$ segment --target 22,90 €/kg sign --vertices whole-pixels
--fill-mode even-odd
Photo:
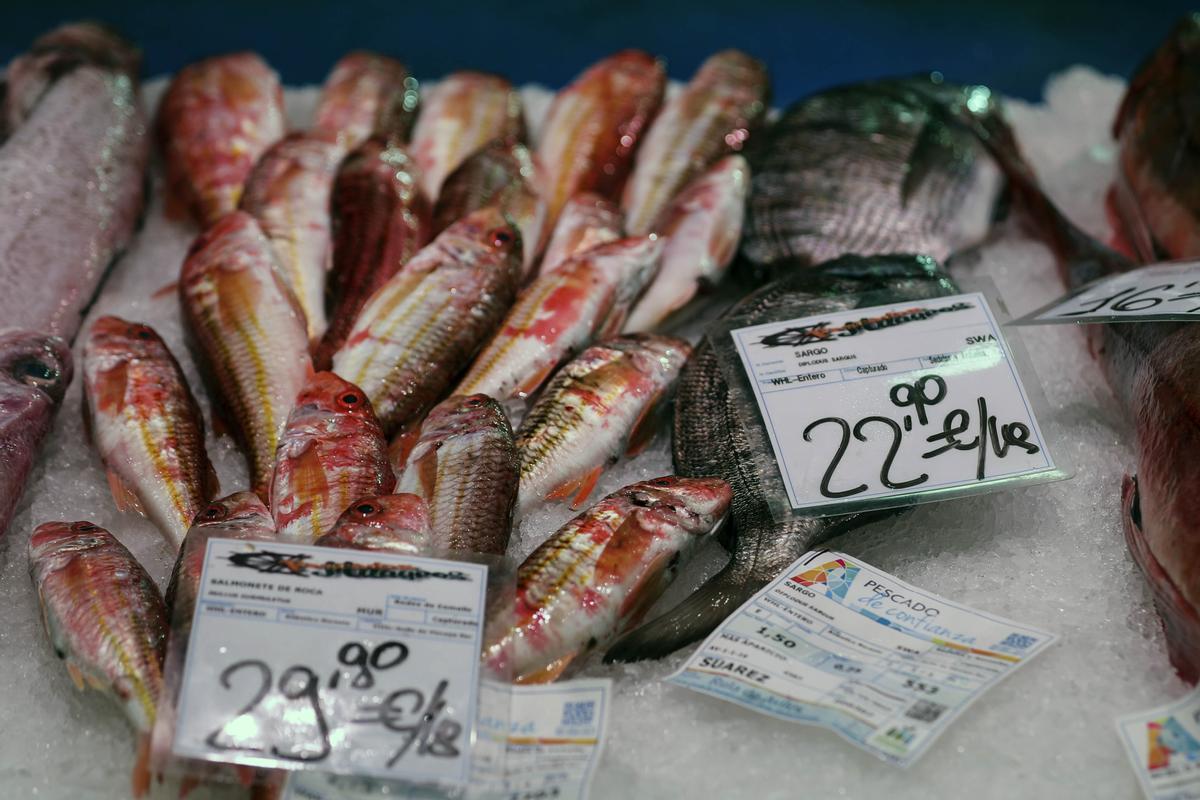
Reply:
[[[479,681],[478,671],[487,570],[483,565],[283,543],[213,539],[208,545],[180,696],[173,753],[190,758],[283,769],[315,768],[323,771],[455,784],[467,781]]]
[[[793,510],[820,509],[852,503],[878,507],[904,502],[921,495],[940,498],[954,492],[974,492],[992,484],[1037,476],[1051,477],[1056,470],[1010,350],[982,293],[911,301],[738,328],[730,331],[759,407]]]

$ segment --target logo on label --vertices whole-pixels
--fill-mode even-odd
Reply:
[[[283,553],[265,550],[232,553],[227,557],[233,566],[251,569],[260,573],[325,578],[334,577],[398,579],[416,581],[430,578],[459,581],[472,580],[467,574],[458,570],[432,571],[410,564],[389,564],[380,562],[330,561],[314,563],[309,560],[313,556],[305,553]]]
[[[821,322],[809,325],[788,328],[765,335],[760,339],[759,344],[767,348],[800,346],[854,336],[865,332],[889,329],[904,324],[926,320],[944,313],[971,309],[975,305],[960,301],[940,308],[928,308],[920,307],[888,312],[876,317],[864,317],[858,320],[851,320],[835,326],[828,322]]]
[[[1152,721],[1146,723],[1148,744],[1147,767],[1151,772],[1169,767],[1173,757],[1179,756],[1192,763],[1200,758],[1200,743],[1186,731],[1174,716]]]
[[[859,571],[860,567],[844,559],[839,558],[795,576],[791,579],[804,586],[812,588],[823,588],[827,596],[837,600],[843,600]]]

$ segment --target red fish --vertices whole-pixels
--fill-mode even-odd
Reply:
[[[333,529],[314,543],[319,546],[348,548],[352,549],[393,551],[418,555],[429,555],[433,553],[428,509],[423,499],[415,494],[399,494],[365,497],[354,503],[339,518]]]
[[[209,58],[181,69],[172,80],[162,100],[158,115],[158,130],[174,202],[185,204],[201,227],[207,227],[239,206],[245,181],[261,155],[286,132],[282,89],[277,75],[258,55],[246,52]]]
[[[313,132],[334,139],[343,152],[353,150],[373,135],[399,140],[406,134],[416,111],[419,98],[417,81],[410,76],[402,63],[386,56],[364,51],[356,51],[348,54],[338,61],[326,80],[316,112]]]
[[[554,272],[573,257],[595,247],[621,238],[623,225],[621,212],[615,204],[593,193],[585,192],[571,198],[563,208],[542,258],[539,274],[545,275]]]

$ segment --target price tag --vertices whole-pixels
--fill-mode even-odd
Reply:
[[[1138,321],[1187,321],[1200,319],[1200,262],[1175,262],[1151,265],[1096,281],[1011,323],[1017,325]]]
[[[898,505],[918,497],[938,500],[955,493],[976,492],[1021,479],[1063,477],[1055,466],[1014,363],[1012,352],[982,294],[975,293],[885,305],[731,329],[730,333],[760,409],[792,509],[803,510]]]
[[[479,665],[487,566],[434,559],[289,544],[213,539],[208,545],[181,689],[173,753],[189,758],[282,769],[314,768],[330,772],[459,785],[468,779],[479,682]]]
[[[904,767],[914,762],[961,712],[993,685],[1048,646],[1056,636],[966,607],[912,586],[843,553],[821,550],[809,552],[725,621],[668,681],[786,721],[825,727],[884,760]]]
[[[1175,702],[1118,718],[1116,722],[1119,735],[1146,797],[1150,800],[1195,800],[1200,797],[1200,690],[1196,690]]]

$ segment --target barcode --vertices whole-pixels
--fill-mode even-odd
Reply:
[[[946,709],[945,705],[926,700],[919,700],[906,711],[906,716],[918,721],[928,723],[932,723],[936,721]]]
[[[594,718],[595,704],[593,700],[581,702],[572,702],[564,704],[561,725],[587,725],[592,723]]]
[[[1007,647],[1019,650],[1023,650],[1027,649],[1037,642],[1037,638],[1031,636],[1014,633],[1010,633],[1000,644],[1001,647]]]

